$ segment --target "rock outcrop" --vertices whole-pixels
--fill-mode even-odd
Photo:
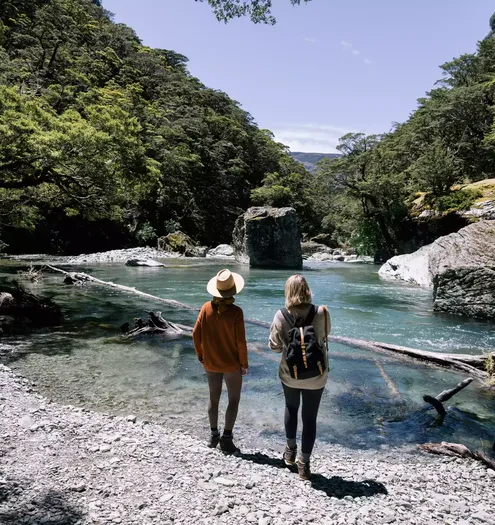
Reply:
[[[302,256],[299,227],[295,210],[290,208],[252,207],[237,219],[233,235],[234,253],[237,261],[248,264],[252,267],[281,268],[302,269]]]
[[[380,269],[379,274],[385,277],[393,277],[426,286],[434,286],[434,310],[480,318],[495,319],[495,221],[482,221],[470,225],[453,234],[440,238],[430,245],[424,247],[412,254],[398,256],[391,259]]]
[[[437,311],[463,315],[470,317],[495,320],[495,263],[490,267],[464,267],[446,270],[434,278],[434,310]]]
[[[391,277],[415,283],[424,286],[433,286],[435,277],[449,269],[495,266],[495,221],[482,221],[463,228],[456,233],[441,237],[431,244],[423,247],[414,253],[393,257],[380,268],[379,274],[384,277]]]

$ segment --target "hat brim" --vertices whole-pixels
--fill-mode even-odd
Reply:
[[[232,297],[237,294],[241,292],[244,287],[245,283],[243,277],[236,273],[232,272],[235,284],[231,289],[223,291],[217,289],[216,286],[217,276],[213,277],[207,284],[207,290],[209,294],[215,297],[222,298],[227,298]]]

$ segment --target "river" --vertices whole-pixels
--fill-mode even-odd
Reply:
[[[120,336],[119,325],[138,317],[145,317],[148,309],[160,310],[166,319],[190,325],[195,321],[195,312],[174,309],[113,290],[91,285],[82,288],[63,286],[60,275],[45,274],[43,282],[29,286],[34,292],[48,294],[63,307],[67,319],[64,326],[26,337],[4,338],[3,343],[22,350],[9,365],[35,382],[41,393],[56,401],[122,415],[135,414],[140,418],[177,426],[201,436],[208,426],[205,413],[207,394],[205,377],[190,340],[164,342],[157,338],[127,342]],[[321,407],[319,433],[320,440],[356,448],[372,449],[442,440],[464,443],[472,447],[490,447],[495,440],[495,396],[474,383],[447,403],[450,408],[443,424],[439,424],[434,411],[422,411],[424,394],[436,395],[444,389],[454,386],[463,376],[453,372],[377,355],[331,343],[331,374]],[[495,348],[495,333],[491,324],[432,313],[431,291],[403,283],[381,280],[374,265],[328,263],[305,266],[304,272],[314,293],[314,303],[328,305],[332,318],[333,334],[447,352],[478,353]],[[283,304],[283,285],[290,272],[279,270],[257,270],[214,259],[203,260],[167,259],[165,268],[131,268],[120,264],[92,265],[76,267],[101,279],[128,285],[149,293],[200,307],[208,298],[205,289],[207,280],[225,265],[244,275],[246,286],[236,303],[244,309],[245,317],[268,322]],[[277,375],[277,358],[267,349],[263,352],[250,354],[250,370],[244,386],[237,433],[282,438],[283,399]],[[247,325],[248,341],[266,344],[268,332],[265,328]],[[0,265],[0,279],[13,277],[20,263]],[[375,359],[400,391],[400,398],[394,397]]]

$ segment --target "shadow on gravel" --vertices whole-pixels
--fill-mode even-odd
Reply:
[[[374,480],[354,481],[349,481],[337,476],[332,476],[331,479],[316,473],[312,475],[310,482],[313,489],[322,491],[329,497],[333,497],[341,499],[347,496],[358,497],[372,497],[379,494],[388,494],[386,487],[381,483]],[[255,463],[284,469],[288,468],[281,459],[271,457],[261,453],[249,454],[242,453],[238,455],[241,459]]]
[[[65,497],[61,492],[50,490],[43,494],[33,495],[33,490],[23,483],[16,481],[8,481],[0,479],[0,524],[18,525],[21,523],[41,523],[45,525],[69,525],[81,521],[84,516],[82,512],[69,504]]]

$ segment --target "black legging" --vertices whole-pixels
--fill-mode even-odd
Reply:
[[[312,390],[291,388],[282,383],[286,404],[284,421],[287,439],[296,439],[298,419],[298,412],[300,404],[301,394],[302,396],[302,420],[303,424],[301,452],[305,454],[311,454],[313,449],[316,437],[316,422],[321,399],[324,389]]]

